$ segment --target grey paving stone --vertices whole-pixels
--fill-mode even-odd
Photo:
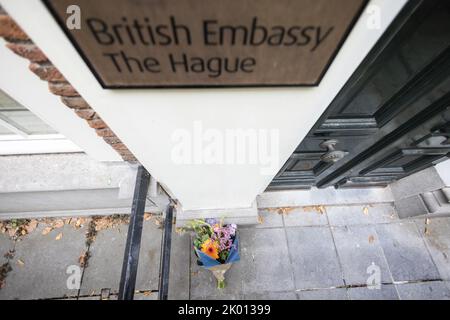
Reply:
[[[82,295],[100,294],[101,289],[108,288],[114,292],[118,291],[128,227],[127,223],[117,227],[99,231],[94,242],[91,244],[90,251],[91,255],[88,266],[85,270],[80,293]],[[136,282],[136,290],[149,290],[158,288],[161,240],[162,232],[156,225],[153,220],[148,221],[144,221],[142,236],[138,270]]]
[[[7,262],[7,257],[6,259],[5,254],[14,249],[14,241],[6,234],[0,233],[0,265],[1,265]]]
[[[312,290],[296,292],[300,300],[348,300],[347,290],[344,288],[336,288],[332,289],[328,289]]]
[[[144,293],[135,293],[134,298],[134,300],[158,300],[158,292],[148,292]],[[180,299],[182,299],[181,297]]]
[[[295,292],[266,292],[262,293],[253,293],[244,295],[244,299],[247,300],[298,300],[297,296]]]
[[[190,299],[195,300],[242,300],[243,298],[242,294],[240,293],[233,294],[220,292],[216,292],[218,293],[212,295],[201,297],[193,297]]]
[[[169,299],[178,300],[185,299],[189,299],[190,281],[190,256],[192,249],[192,245],[191,238],[189,233],[177,234],[174,230],[172,237],[169,282]]]
[[[217,282],[211,271],[207,270],[202,267],[197,265],[197,259],[192,249],[190,250],[191,258],[190,289],[190,299],[197,300],[220,299],[240,299],[243,288],[243,271],[242,269],[246,267],[242,260],[242,255],[241,257],[241,261],[234,263],[230,269],[225,274],[226,287],[223,289],[217,289]],[[247,229],[241,229],[240,232],[243,232]],[[242,253],[242,246],[241,251]]]
[[[417,219],[415,221],[425,241],[433,259],[443,280],[450,280],[450,218],[437,218],[433,219],[429,219],[429,224],[426,225],[424,219]]]
[[[255,292],[272,291],[289,291],[294,289],[294,283],[287,245],[285,230],[281,228],[275,229],[249,229],[241,232],[240,237],[241,255],[243,270],[243,290],[244,294]]]
[[[342,273],[337,256],[330,229],[327,227],[297,227],[286,229],[288,239],[289,251],[291,256],[296,289],[305,289],[326,288],[342,286],[344,284]]]
[[[389,186],[395,199],[402,199],[410,197],[418,194],[423,192],[432,191],[442,188],[444,184],[440,176],[435,167],[430,167],[394,182]]]
[[[283,220],[282,215],[277,212],[277,211],[269,209],[260,209],[262,210],[258,210],[259,219],[258,219],[260,223],[255,227],[257,228],[280,227],[283,227]]]
[[[283,215],[284,222],[285,226],[289,227],[294,226],[312,226],[327,225],[328,221],[325,212],[322,213],[310,207],[298,207],[300,208],[295,208],[287,213]]]
[[[439,279],[440,276],[422,238],[421,237],[414,222],[406,222],[402,223],[377,225],[376,230],[390,269],[394,281],[407,281],[430,280]]]
[[[101,295],[85,296],[81,296],[77,298],[73,298],[65,299],[66,300],[118,300],[118,294],[113,292],[110,296],[104,299],[101,298]],[[158,298],[158,293],[156,292],[146,292],[144,293],[142,292],[138,292],[134,294],[134,296],[133,300],[157,300]]]
[[[426,215],[429,211],[425,204],[420,195],[414,195],[414,196],[406,198],[395,200],[395,207],[400,219],[410,218],[413,217]]]
[[[340,226],[353,225],[368,224],[389,223],[397,221],[398,217],[393,206],[390,204],[376,204],[374,205],[364,205],[342,206],[332,206],[326,207],[329,222],[331,226]]]
[[[370,289],[367,287],[348,288],[349,299],[353,300],[398,300],[399,298],[398,294],[394,285],[381,285],[381,289]]]
[[[284,230],[280,228],[266,229],[246,228],[242,228],[239,233],[240,237],[240,252],[241,260],[232,266],[226,274],[227,287],[221,291],[216,288],[216,281],[211,272],[201,267],[197,266],[194,254],[191,255],[191,299],[207,299],[210,297],[224,298],[228,296],[235,296],[241,293],[245,294],[254,292],[292,290],[294,289],[293,282]]]
[[[85,237],[86,227],[76,230],[73,226],[67,225],[61,228],[52,231],[46,235],[41,234],[44,227],[41,223],[31,234],[27,235],[20,240],[16,242],[14,258],[10,261],[13,269],[8,275],[5,287],[0,292],[0,299],[33,299],[54,298],[66,296],[77,296],[77,290],[67,288],[67,280],[69,276],[66,272],[67,268],[72,265],[78,266],[78,259],[85,249]],[[59,240],[54,239],[61,232],[63,237]],[[24,263],[22,265],[19,260]]]
[[[412,283],[396,285],[401,299],[404,300],[450,300],[450,291],[448,287],[445,282],[439,281],[434,281],[430,282]]]
[[[373,273],[368,268],[373,264],[380,268],[381,283],[392,283],[392,278],[381,247],[378,238],[377,234],[373,226],[367,226],[361,225],[359,226],[337,227],[331,227],[334,238],[336,247],[343,271],[345,281],[347,285],[366,285],[368,277]]]

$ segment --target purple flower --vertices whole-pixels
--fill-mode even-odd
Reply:
[[[227,225],[220,227],[215,227],[212,236],[211,235],[212,240],[217,242],[219,246],[219,250],[221,251],[228,250],[232,247],[233,243],[233,239],[231,239],[235,236],[236,232],[236,225],[230,224],[231,225]]]
[[[210,225],[212,226],[218,223],[218,220],[214,218],[209,218],[205,219],[205,222]]]

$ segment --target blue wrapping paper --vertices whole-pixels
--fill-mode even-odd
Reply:
[[[218,261],[210,257],[201,251],[194,247],[194,249],[200,262],[202,263],[204,268],[209,268],[220,265],[222,264]],[[236,262],[240,260],[239,251],[239,243],[237,235],[236,235],[228,257],[225,263],[226,264]]]

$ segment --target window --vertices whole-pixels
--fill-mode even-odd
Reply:
[[[61,135],[30,111],[7,95],[7,94],[0,90],[0,155],[17,154],[50,153],[73,152],[77,152],[81,151],[78,147]]]

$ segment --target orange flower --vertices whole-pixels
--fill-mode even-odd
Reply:
[[[201,251],[210,257],[214,259],[218,259],[219,258],[218,251],[218,244],[210,239],[207,239],[201,246]]]

